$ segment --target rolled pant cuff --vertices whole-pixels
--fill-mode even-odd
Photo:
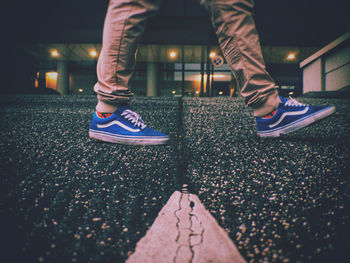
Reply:
[[[261,117],[266,115],[270,113],[276,109],[281,101],[277,92],[275,92],[270,95],[266,101],[261,107],[257,108],[253,108],[255,118],[256,117]]]
[[[116,111],[118,107],[118,105],[109,104],[104,102],[104,101],[99,100],[96,106],[96,111],[106,113],[112,113]]]

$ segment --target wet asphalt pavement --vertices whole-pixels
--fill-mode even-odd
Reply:
[[[133,251],[138,240],[143,237],[172,193],[186,183],[229,234],[242,255],[249,262],[346,262],[345,257],[350,248],[349,236],[350,232],[350,100],[304,98],[299,101],[312,104],[334,104],[337,108],[337,112],[325,120],[295,133],[276,139],[261,139],[256,136],[255,123],[250,110],[245,107],[242,98],[217,98],[207,99],[183,98],[147,98],[135,97],[132,104],[134,110],[140,114],[149,126],[169,134],[173,141],[167,146],[133,146],[117,145],[89,140],[87,132],[96,101],[94,96],[48,96],[3,96],[0,100],[1,121],[0,125],[1,223],[1,262],[124,262]]]

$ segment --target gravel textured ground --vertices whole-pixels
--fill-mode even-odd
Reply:
[[[133,107],[150,126],[172,135],[172,143],[164,146],[124,146],[93,141],[88,138],[87,131],[96,101],[94,96],[12,96],[0,98],[1,122],[0,126],[1,224],[1,262],[123,262],[135,247],[136,243],[145,233],[172,193],[180,187],[179,182],[187,182],[198,195],[205,206],[228,232],[244,258],[249,262],[341,262],[350,247],[349,235],[350,199],[349,155],[350,149],[350,100],[304,98],[303,102],[317,104],[334,104],[338,111],[326,120],[293,134],[276,139],[260,139],[256,135],[254,118],[241,99],[220,98],[206,99],[185,98],[181,104],[177,98],[134,98]],[[184,121],[180,126],[179,117]]]
[[[219,222],[230,234],[243,256],[250,262],[344,262],[343,257],[349,247],[349,204],[350,196],[349,187],[350,105],[350,101],[305,99],[301,101],[313,104],[333,104],[337,106],[337,113],[322,122],[278,139],[258,139],[254,128],[255,122],[241,100],[221,99],[186,99],[184,103],[184,129],[187,158],[189,160],[188,175],[196,187],[202,201]]]

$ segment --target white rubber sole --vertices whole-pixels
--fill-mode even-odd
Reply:
[[[89,137],[96,140],[112,143],[131,145],[160,145],[168,143],[169,139],[170,139],[169,136],[157,137],[149,137],[151,136],[144,137],[140,136],[138,137],[132,136],[134,137],[128,136],[119,135],[103,132],[89,129]]]
[[[283,127],[273,130],[265,132],[258,132],[258,136],[261,137],[278,137],[282,134],[287,134],[296,131],[320,120],[327,117],[335,112],[335,106],[330,106],[332,107],[328,107],[321,111],[315,112],[314,114],[306,116],[304,118],[291,123]]]

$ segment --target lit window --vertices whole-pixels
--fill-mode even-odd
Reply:
[[[46,77],[53,78],[57,78],[58,73],[56,72],[47,72],[46,75]]]
[[[46,82],[46,88],[50,88],[51,89],[56,90],[57,84],[57,79],[58,75],[57,72],[46,72],[45,76]]]

